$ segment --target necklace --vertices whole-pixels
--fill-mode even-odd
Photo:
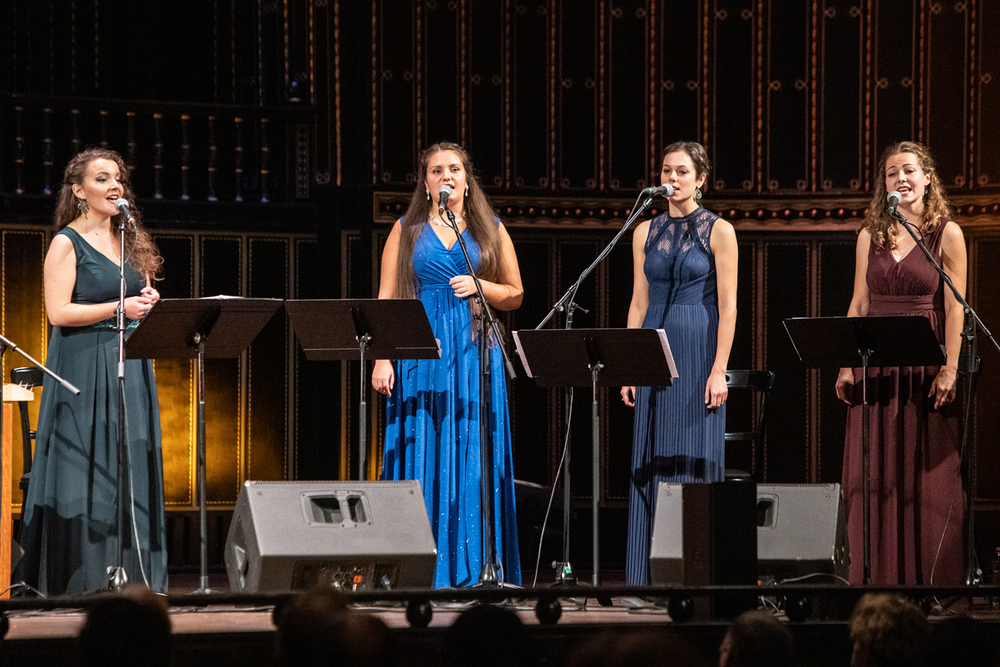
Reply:
[[[451,225],[450,224],[432,216],[429,216],[428,220],[431,224],[451,229]],[[464,217],[458,217],[455,221],[456,225],[460,224],[464,221]]]

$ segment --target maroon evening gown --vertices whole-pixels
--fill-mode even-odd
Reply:
[[[964,520],[965,498],[960,471],[960,399],[937,410],[927,395],[938,367],[869,369],[870,435],[871,583],[878,585],[960,585],[964,578]],[[870,295],[869,316],[922,315],[929,319],[939,342],[944,344],[944,292],[947,288],[922,251],[915,247],[897,263],[889,249],[881,249],[871,244],[866,277]],[[861,369],[856,368],[854,403],[848,412],[843,481],[851,556],[849,580],[853,586],[863,582],[863,491]],[[939,262],[944,223],[923,239],[928,249]]]

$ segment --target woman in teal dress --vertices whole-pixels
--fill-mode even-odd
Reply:
[[[477,583],[483,563],[481,490],[478,329],[473,313],[477,293],[454,230],[437,215],[440,187],[449,186],[452,190],[447,206],[453,212],[489,305],[496,310],[513,310],[520,306],[523,292],[517,260],[511,239],[491,208],[475,176],[467,153],[455,143],[438,143],[423,151],[417,171],[421,176],[405,216],[394,224],[382,254],[379,298],[420,298],[442,351],[440,360],[377,360],[372,375],[373,388],[388,397],[382,479],[420,481],[438,551],[435,586],[454,587]],[[493,466],[493,532],[501,582],[521,583],[513,485],[512,454],[504,367],[498,340],[490,338],[489,345],[492,385],[490,389]]]
[[[725,401],[728,395],[726,371],[735,329],[738,249],[733,225],[701,207],[701,189],[708,177],[709,163],[705,149],[696,142],[677,142],[667,147],[662,154],[660,182],[673,187],[666,212],[637,226],[633,239],[634,282],[627,327],[664,329],[679,373],[671,387],[622,387],[621,396],[626,405],[636,407],[630,492],[626,584],[636,586],[650,584],[648,559],[658,483],[722,482],[724,478]]]
[[[160,299],[151,284],[163,261],[140,223],[126,179],[128,173],[121,157],[112,150],[92,149],[76,155],[67,166],[55,216],[55,234],[44,262],[44,291],[46,311],[53,328],[45,365],[81,390],[77,397],[46,376],[44,381],[30,484],[23,514],[22,542],[25,554],[14,577],[48,595],[74,595],[107,589],[109,581],[108,567],[117,564],[118,337],[116,318],[120,289],[119,254],[119,223],[124,222],[114,206],[117,198],[127,199],[137,222],[126,225],[125,253],[126,293],[125,308],[126,336]],[[125,571],[131,582],[143,581],[155,591],[166,592],[167,582],[161,443],[157,396],[151,360],[127,360],[125,366],[125,417],[131,498],[126,496],[128,525],[123,546]]]

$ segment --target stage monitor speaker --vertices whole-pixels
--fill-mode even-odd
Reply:
[[[682,585],[693,586],[738,584],[753,585],[757,583],[755,511],[756,485],[751,481],[729,481],[731,482],[679,484],[663,483],[658,484],[650,556],[650,572],[652,585]]]
[[[778,581],[819,573],[847,578],[849,559],[845,512],[839,484],[762,484],[757,486],[758,558],[760,577],[763,582]]]
[[[415,481],[389,482],[287,482],[247,481],[239,493],[225,548],[225,562],[231,590],[235,593],[271,593],[325,586],[351,591],[430,587],[433,581],[437,554],[419,483]]]

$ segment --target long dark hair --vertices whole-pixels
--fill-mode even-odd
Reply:
[[[872,242],[879,248],[895,248],[897,232],[895,221],[886,208],[887,194],[885,182],[886,163],[890,157],[903,153],[911,153],[915,156],[922,171],[931,177],[925,189],[923,200],[924,204],[918,229],[925,235],[934,231],[942,221],[950,217],[951,213],[943,186],[937,172],[935,162],[928,148],[919,142],[903,141],[889,146],[882,154],[876,173],[873,190],[873,195],[864,219],[859,225],[859,231],[865,229],[869,232]]]
[[[150,279],[158,279],[163,260],[149,234],[143,228],[141,222],[141,214],[136,206],[128,181],[128,173],[123,158],[113,150],[101,148],[89,148],[73,157],[65,168],[63,181],[54,215],[54,232],[58,233],[81,214],[77,198],[72,189],[73,185],[83,185],[87,169],[91,162],[98,159],[105,159],[113,161],[118,165],[123,190],[122,195],[129,203],[129,209],[136,223],[134,227],[130,225],[125,225],[125,245],[124,254],[132,266],[144,276]],[[114,225],[120,224],[122,214],[117,214],[111,218]]]
[[[430,146],[421,154],[417,167],[417,182],[404,218],[396,271],[396,297],[411,298],[416,295],[416,284],[412,258],[413,250],[425,223],[432,213],[434,204],[428,197],[425,182],[428,163],[432,155],[442,151],[453,151],[459,156],[466,174],[469,192],[465,199],[464,220],[480,250],[481,260],[477,272],[479,278],[495,283],[500,278],[502,249],[500,235],[495,213],[473,172],[471,160],[468,154],[460,145],[449,142],[439,142]]]

